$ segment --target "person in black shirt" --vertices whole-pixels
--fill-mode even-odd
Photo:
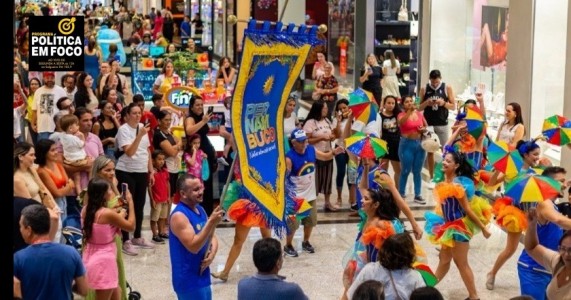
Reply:
[[[382,77],[382,69],[373,53],[369,53],[367,57],[364,67],[361,71],[361,75],[359,78],[359,80],[362,84],[363,89],[372,93],[377,103],[381,108],[383,104],[381,96],[382,94],[381,84],[380,84]]]
[[[400,161],[398,153],[400,140],[400,131],[397,118],[401,111],[399,104],[394,96],[386,96],[383,100],[383,109],[381,109],[380,114],[382,122],[382,137],[387,143],[387,154],[382,159],[380,165],[388,171],[388,166],[389,160],[394,171],[394,177],[395,185],[398,186],[401,169]]]
[[[197,36],[201,36],[203,33],[203,21],[202,21],[199,13],[196,13],[195,16],[191,22],[193,24],[194,28],[194,35]]]
[[[426,86],[421,88],[420,93],[421,102],[418,110],[424,111],[424,116],[428,125],[434,127],[434,133],[438,136],[442,148],[447,141],[449,140],[450,131],[448,121],[449,110],[454,110],[456,107],[455,95],[451,87],[446,85],[441,79],[441,74],[439,70],[432,70],[429,75],[429,82]],[[428,169],[432,180],[434,175],[434,153],[427,153]],[[429,190],[430,189],[434,188],[434,182],[432,181],[428,185]]]

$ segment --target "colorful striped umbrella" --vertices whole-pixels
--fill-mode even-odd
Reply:
[[[515,178],[507,184],[506,188],[505,195],[514,199],[514,205],[524,206],[525,204],[536,203],[555,198],[561,193],[561,185],[558,181],[546,176],[528,174],[524,174]]]
[[[434,287],[438,282],[437,278],[429,266],[423,263],[415,262],[413,264],[413,268],[420,273],[422,277],[425,282],[426,286]]]
[[[387,152],[387,142],[373,135],[365,134],[361,132],[358,132],[353,135],[345,139],[346,146],[346,150],[362,158],[367,158],[376,159],[386,154]]]
[[[506,176],[511,177],[516,176],[521,168],[522,168],[524,163],[522,158],[518,151],[509,146],[506,142],[502,141],[490,141],[488,148],[488,159],[490,164],[492,164],[495,169],[505,174]]]
[[[466,107],[466,112],[465,110],[466,115],[465,119],[467,126],[466,128],[469,134],[477,140],[486,132],[486,123],[483,115],[481,111],[478,107],[475,106],[470,108]]]
[[[554,145],[561,146],[571,143],[571,122],[566,118],[559,115],[554,115],[545,119],[543,123],[542,134],[547,138],[547,142]]]
[[[366,124],[376,120],[379,110],[378,106],[374,99],[373,95],[369,92],[362,89],[363,88],[358,88],[353,92],[349,94],[349,107],[352,111],[354,118]]]

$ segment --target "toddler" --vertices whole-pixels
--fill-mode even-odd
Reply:
[[[60,141],[63,150],[64,164],[65,164],[77,167],[85,167],[88,163],[89,159],[84,149],[85,143],[85,136],[79,130],[79,119],[74,115],[63,115],[61,118],[59,123],[63,132],[60,136]],[[80,172],[74,172],[73,177],[74,183],[77,195],[81,194]]]
[[[202,176],[202,169],[203,159],[207,158],[207,154],[200,149],[199,149],[201,141],[200,135],[196,134],[192,134],[188,139],[186,146],[184,150],[183,158],[185,162],[187,169],[187,173],[199,178],[203,181]]]

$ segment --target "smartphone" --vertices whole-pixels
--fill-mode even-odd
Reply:
[[[121,196],[123,200],[126,200],[127,196],[128,184],[126,183],[122,183],[121,186]]]
[[[212,114],[214,109],[214,107],[213,106],[209,106],[207,112],[207,114]]]
[[[342,114],[343,114],[341,110],[339,110],[337,114],[339,115],[337,116],[342,116]]]

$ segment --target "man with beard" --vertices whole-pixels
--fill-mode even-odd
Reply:
[[[56,105],[57,100],[63,97],[67,97],[66,91],[61,87],[55,84],[55,72],[43,72],[44,85],[42,86],[35,92],[32,104],[32,129],[38,133],[38,140],[44,139],[48,139],[51,134],[55,131],[54,117],[59,111]]]
[[[214,233],[217,225],[221,220],[224,212],[219,205],[209,217],[200,204],[203,200],[204,187],[199,178],[188,174],[179,178],[177,182],[177,189],[181,199],[179,203],[170,215],[169,243],[172,272],[172,279],[173,287],[179,299],[193,299],[208,300],[212,299],[210,272],[209,266],[215,257],[218,247],[218,241]]]

